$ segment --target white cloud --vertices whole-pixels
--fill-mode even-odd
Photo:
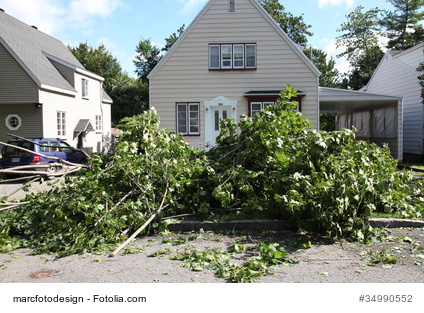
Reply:
[[[181,10],[181,13],[185,15],[188,14],[195,13],[199,11],[201,6],[207,2],[207,0],[178,0],[183,6]]]
[[[345,5],[349,7],[352,7],[354,4],[355,0],[318,0],[318,4],[319,8],[323,8],[323,7],[332,5],[333,6],[340,6]]]
[[[329,60],[332,56],[336,63],[335,66],[338,70],[340,74],[343,74],[348,72],[350,68],[350,64],[345,57],[337,57],[337,55],[343,52],[345,48],[341,47],[338,48],[335,41],[328,39],[323,39],[323,41],[322,41],[325,45],[326,46],[322,49],[327,53],[327,57]]]
[[[111,15],[121,4],[121,0],[74,0],[70,1],[56,0],[1,0],[0,6],[10,15],[29,25],[37,26],[39,30],[53,36],[60,34],[65,28],[74,27],[83,30],[89,31],[89,25],[93,24],[93,19],[97,17],[105,18]]]
[[[62,31],[65,25],[64,17],[66,13],[66,9],[61,1],[55,0],[26,0],[22,1],[10,0],[2,0],[0,6],[4,9],[6,13],[20,20],[29,25],[36,26],[39,30],[51,35],[54,35]]]
[[[74,20],[85,21],[92,17],[99,16],[104,18],[110,16],[121,4],[120,0],[72,0],[70,4],[70,19]]]

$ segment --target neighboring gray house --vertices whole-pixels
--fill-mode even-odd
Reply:
[[[421,94],[422,88],[419,84],[418,79],[419,74],[416,70],[420,63],[424,61],[424,42],[404,51],[388,51],[382,59],[367,86],[363,88],[364,91],[376,93],[388,93],[397,95],[403,98],[403,143],[404,159],[421,157],[424,153],[424,106]]]
[[[73,146],[83,148],[89,152],[101,152],[105,147],[105,139],[110,138],[111,130],[111,108],[112,100],[104,91],[102,87],[103,78],[86,70],[62,42],[8,15],[0,8],[0,141],[6,141],[11,138],[5,134],[10,133],[29,138],[60,138],[65,140]]]
[[[210,0],[178,40],[149,75],[150,85],[150,106],[157,110],[161,119],[161,127],[170,129],[184,135],[187,141],[194,146],[202,148],[215,143],[215,139],[219,132],[219,119],[224,118],[237,118],[242,114],[250,115],[276,100],[287,82],[300,92],[295,100],[299,102],[299,109],[313,124],[315,128],[319,128],[319,91],[318,80],[320,73],[294,42],[282,30],[256,0]]]

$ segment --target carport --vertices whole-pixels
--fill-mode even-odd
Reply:
[[[403,98],[398,96],[386,95],[366,92],[332,88],[320,87],[319,91],[320,113],[336,113],[336,130],[340,130],[344,128],[352,129],[354,126],[357,130],[356,135],[358,139],[368,140],[381,146],[385,143],[387,143],[391,151],[392,156],[397,159],[402,160],[403,156],[403,108],[402,104]]]

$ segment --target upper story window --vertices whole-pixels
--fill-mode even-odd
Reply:
[[[209,44],[209,70],[231,70],[248,69],[252,70],[256,69],[256,44],[252,43],[248,44]]]
[[[82,81],[82,96],[83,98],[87,98],[89,97],[88,86],[88,80],[83,78]]]

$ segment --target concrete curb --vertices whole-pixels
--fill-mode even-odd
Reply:
[[[288,229],[288,225],[287,222],[280,220],[270,220],[267,219],[263,220],[239,220],[223,222],[203,221],[182,221],[171,224],[167,227],[171,231],[183,231],[181,232],[196,231],[202,229],[205,231],[230,230],[277,230]],[[370,219],[370,225],[375,228],[388,228],[411,227],[419,228],[424,227],[424,221],[419,220],[401,219],[373,218],[375,219]]]
[[[370,219],[370,223],[372,227],[385,228],[393,228],[406,227],[410,227],[419,228],[424,227],[424,221],[420,220],[405,219],[389,218],[373,218],[375,219]]]

